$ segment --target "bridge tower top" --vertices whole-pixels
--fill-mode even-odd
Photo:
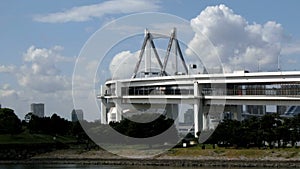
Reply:
[[[155,34],[155,38],[153,35],[148,29],[145,29],[145,34],[143,43],[140,51],[139,56],[138,62],[137,62],[133,73],[132,78],[136,78],[142,60],[146,50],[147,50],[145,58],[145,77],[151,73],[151,54],[150,52],[152,48],[152,50],[160,68],[159,76],[166,76],[170,75],[166,72],[166,69],[170,55],[173,46],[175,48],[174,53],[175,57],[176,67],[175,74],[178,73],[178,54],[184,69],[185,73],[188,74],[188,69],[184,58],[177,38],[176,32],[176,28],[173,28],[169,37],[169,41],[167,49],[165,54],[164,61],[162,62],[158,53],[155,46],[153,39],[156,38],[164,38],[167,36],[159,34]]]

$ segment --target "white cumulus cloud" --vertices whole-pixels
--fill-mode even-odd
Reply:
[[[46,107],[45,111],[47,116],[51,115],[54,112],[58,113],[64,117],[69,117],[69,113],[73,107],[72,100],[71,75],[66,74],[62,66],[68,67],[69,63],[73,66],[75,58],[67,57],[63,56],[62,53],[63,47],[59,46],[55,46],[51,48],[42,48],[31,46],[23,53],[23,64],[19,66],[15,65],[0,65],[0,73],[10,73],[11,77],[0,84],[0,102],[3,107],[9,107],[14,109],[18,113],[19,118],[23,118],[26,113],[30,110],[30,103],[39,102],[45,103]]]
[[[70,81],[71,81],[70,77],[65,77],[67,76],[61,74],[61,70],[57,67],[57,63],[70,61],[71,60],[60,55],[60,53],[63,48],[59,46],[55,46],[49,49],[43,48],[38,48],[34,46],[30,46],[26,52],[23,57],[25,62],[25,64],[21,66],[17,75],[18,81],[21,86],[26,87],[44,93],[48,93],[63,90],[70,88]]]
[[[16,67],[13,65],[5,66],[7,65],[0,65],[0,73],[13,73],[15,71]]]
[[[155,1],[139,0],[111,0],[109,1],[105,1],[101,3],[90,5],[74,7],[70,9],[60,12],[47,14],[45,15],[39,15],[34,17],[34,20],[40,22],[54,23],[77,22],[81,22],[88,21],[94,18],[99,18],[107,14],[127,14],[137,12],[153,11],[157,11],[160,7],[158,1],[154,0]]]
[[[110,63],[109,68],[110,73],[112,79],[122,79],[131,78],[134,72],[134,70],[139,59],[140,51],[141,50],[139,50],[134,52],[128,51],[123,51],[115,55]],[[137,73],[137,77],[141,77],[144,76],[143,72],[148,71],[160,73],[161,69],[157,60],[153,53],[149,52],[147,48],[146,49],[142,57]],[[174,51],[171,51],[169,58],[168,63],[166,67],[166,72],[171,75],[175,75],[174,74],[176,70],[176,62],[175,58]],[[166,51],[161,49],[156,48],[157,51],[161,61],[163,64],[163,57],[165,57]],[[150,57],[151,62],[149,66],[151,70],[149,70],[148,66],[147,69],[145,65],[147,58],[148,57]],[[178,71],[184,71],[180,61],[179,61],[177,65],[178,65]],[[147,54],[151,55],[147,56]],[[151,51],[153,50],[152,48]]]
[[[1,87],[0,90],[0,98],[5,97],[9,97],[16,98],[18,97],[18,93],[13,89],[11,88],[9,84],[3,84],[2,87],[0,86]]]
[[[124,51],[119,53],[113,58],[113,59],[110,64],[110,66],[109,68],[113,79],[128,78],[130,78],[132,75],[134,71],[135,65],[138,60],[138,54],[139,52],[132,53],[129,51]]]
[[[201,57],[206,67],[214,67],[219,66],[215,60],[218,54],[225,71],[231,71],[235,69],[247,69],[251,71],[257,71],[258,69],[267,71],[277,69],[277,59],[281,52],[283,44],[284,44],[290,39],[284,32],[282,25],[273,21],[269,21],[264,24],[250,23],[240,15],[235,14],[233,10],[224,5],[220,5],[216,6],[211,6],[202,11],[197,17],[191,20],[191,25],[195,33],[194,37],[188,45],[197,52]],[[188,49],[185,54],[191,54]],[[213,48],[207,48],[207,46],[211,46],[213,44]]]

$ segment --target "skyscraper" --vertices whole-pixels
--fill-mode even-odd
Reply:
[[[73,109],[71,113],[71,118],[72,122],[81,121],[83,120],[83,111],[80,109]]]
[[[37,116],[40,117],[44,117],[44,104],[42,103],[32,103],[31,106],[31,112],[34,113],[32,114]]]
[[[192,109],[188,109],[184,114],[184,123],[186,124],[190,124],[190,125],[194,124],[194,110]]]

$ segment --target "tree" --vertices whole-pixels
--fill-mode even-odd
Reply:
[[[4,109],[0,109],[0,134],[17,134],[21,132],[22,130],[22,126],[21,121],[16,115],[14,112],[14,110],[7,108],[2,108]]]
[[[51,129],[50,134],[56,135],[56,134],[60,135],[64,135],[71,134],[70,132],[72,127],[72,123],[68,121],[63,118],[62,118],[56,114],[53,114],[50,119],[50,125]]]
[[[220,144],[218,145],[226,146],[237,145],[240,143],[241,139],[240,140],[241,134],[241,122],[240,122],[236,120],[225,120],[219,124],[215,131],[210,138],[207,143]]]
[[[56,114],[54,114],[50,117],[40,117],[33,115],[31,115],[31,118],[28,125],[28,128],[31,133],[39,133],[55,135],[64,135],[71,134],[72,123],[60,117]]]
[[[140,115],[133,115],[133,116],[129,118],[125,118],[119,122],[111,122],[110,125],[113,129],[124,135],[135,138],[149,138],[149,140],[151,140],[150,138],[161,134],[168,130],[168,138],[163,138],[163,137],[153,141],[157,141],[161,143],[164,142],[177,142],[178,140],[178,135],[177,130],[173,124],[174,120],[166,117],[162,115],[154,114],[142,114]],[[138,121],[144,121],[148,123],[142,123]]]
[[[300,141],[300,114],[290,119],[286,119],[286,125],[290,133],[290,142],[291,140],[293,147],[297,141]]]
[[[248,119],[244,119],[246,120],[242,121],[242,127],[244,131],[244,133],[242,137],[242,140],[244,140],[244,146],[249,147],[251,143],[252,147],[253,146],[261,147],[262,145],[263,140],[262,139],[262,133],[260,120],[259,118],[254,116]]]
[[[261,126],[262,130],[263,130],[262,135],[263,140],[267,142],[270,147],[272,148],[276,140],[278,140],[276,134],[276,129],[278,125],[278,121],[275,119],[279,116],[275,114],[267,114],[262,117],[260,121],[261,122]]]

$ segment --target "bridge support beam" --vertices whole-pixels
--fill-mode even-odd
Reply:
[[[116,113],[116,118],[115,118],[117,122],[120,122],[122,119],[122,112],[123,110],[121,105],[121,101],[122,100],[118,99],[115,101]]]
[[[194,104],[194,133],[195,137],[198,137],[200,131],[203,130],[204,119],[204,115],[203,110],[204,112],[204,107],[203,103],[204,103],[202,99],[203,99],[201,92],[202,90],[202,88],[195,80],[194,85],[194,97],[196,98]]]
[[[195,137],[198,137],[199,132],[203,129],[203,120],[204,122],[203,113],[203,105],[201,104],[201,100],[198,101],[197,100],[195,104],[194,102],[194,133]]]
[[[174,120],[174,123],[177,127],[178,122],[178,118],[179,108],[178,104],[166,104],[166,109],[165,107],[166,111],[166,117]]]
[[[107,124],[107,105],[106,100],[105,98],[101,98],[100,107],[101,115],[100,113],[101,124]],[[100,91],[101,96],[104,96],[105,94],[105,87],[103,86],[101,86]]]
[[[107,110],[106,112],[107,109],[105,105],[105,103],[102,103],[106,100],[102,99],[101,102],[101,106],[100,104],[101,109],[100,112],[101,110],[101,115],[100,120],[101,118],[101,124],[107,124]]]
[[[122,110],[123,112],[121,99],[122,95],[121,90],[123,86],[122,82],[118,81],[116,82],[115,95],[117,96],[117,100],[116,98],[114,102],[115,103],[116,111],[116,118],[115,118],[117,122],[121,121],[122,119]]]
[[[236,108],[236,110],[234,114],[234,119],[238,120],[239,121],[243,120],[242,119],[243,106],[241,105],[237,105]]]
[[[202,113],[203,117],[202,120],[203,118],[203,124],[202,131],[208,130],[209,128],[209,118],[208,113]]]

